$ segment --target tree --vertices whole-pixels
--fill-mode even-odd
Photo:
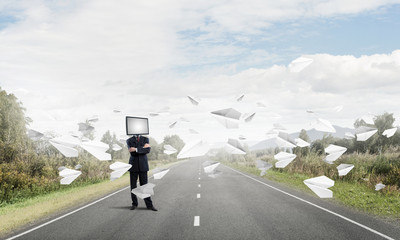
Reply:
[[[16,156],[27,148],[28,138],[26,132],[26,125],[28,125],[31,120],[25,117],[24,113],[25,109],[22,107],[22,103],[18,101],[16,97],[12,94],[8,94],[0,88],[0,149],[3,151],[0,151],[0,163],[5,161],[8,162],[12,161]]]

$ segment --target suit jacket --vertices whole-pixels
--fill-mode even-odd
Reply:
[[[137,141],[137,137],[133,136],[127,140],[127,144],[128,148],[133,147],[137,149],[137,151],[135,152],[131,152],[129,162],[132,166],[129,171],[134,172],[145,172],[149,171],[148,161],[147,154],[150,152],[151,148],[143,148],[143,146],[147,143],[149,143],[149,139],[145,137],[141,136],[140,137],[139,141]]]

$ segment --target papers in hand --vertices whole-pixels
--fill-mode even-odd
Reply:
[[[81,175],[81,171],[74,170],[72,169],[64,168],[63,170],[59,172],[59,176],[63,177],[62,178],[60,181],[60,184],[64,185],[68,185],[72,183],[75,179]]]
[[[115,162],[109,166],[111,170],[113,170],[112,174],[111,172],[110,180],[112,181],[119,178],[133,166],[130,164],[125,163],[121,162]]]
[[[334,186],[334,181],[325,176],[320,176],[318,177],[307,179],[303,181],[305,185],[306,185],[317,195],[321,198],[332,198],[333,196],[333,192],[327,188]]]
[[[138,197],[142,199],[149,197],[152,195],[154,195],[154,191],[153,189],[155,186],[155,184],[151,183],[147,183],[147,184],[141,186],[133,189],[130,191]]]

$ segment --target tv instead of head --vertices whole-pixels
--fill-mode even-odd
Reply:
[[[148,135],[149,133],[149,129],[148,118],[126,116],[126,135]]]

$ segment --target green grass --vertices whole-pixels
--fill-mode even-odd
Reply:
[[[366,213],[388,218],[396,221],[400,221],[400,193],[395,191],[376,191],[368,187],[367,185],[356,182],[348,182],[341,180],[336,180],[334,186],[330,188],[334,194],[333,201],[337,202],[343,205],[351,207]],[[281,172],[270,169],[263,177],[270,180],[275,181],[295,189],[317,197],[302,181],[311,177],[305,174]],[[249,166],[244,163],[236,163],[222,162],[226,165],[251,174],[259,176],[261,171],[256,168]]]
[[[118,179],[113,181],[105,180],[94,184],[80,185],[73,188],[66,188],[47,194],[31,198],[12,204],[6,204],[0,208],[0,237],[4,236],[24,225],[30,224],[50,216],[58,213],[92,201],[129,185],[129,173],[128,173]],[[164,161],[150,161],[150,168],[161,167],[166,168],[179,162],[168,163]]]

